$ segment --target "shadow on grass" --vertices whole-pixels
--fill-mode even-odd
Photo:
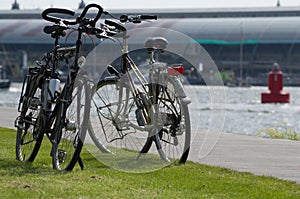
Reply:
[[[36,165],[34,163],[28,162],[19,162],[18,160],[6,159],[0,159],[0,169],[1,167],[0,173],[2,173],[2,175],[16,175],[20,176],[28,174],[37,174],[35,173],[46,174],[53,173],[49,168],[44,166]]]
[[[15,157],[15,134],[16,134],[15,130],[2,128],[0,126],[0,175],[5,176],[13,175],[18,176],[22,176],[30,174],[45,175],[58,175],[67,174],[71,172],[65,171],[57,171],[52,168],[52,160],[48,152],[51,150],[51,143],[46,139],[44,139],[41,147],[37,157],[34,162],[22,162],[18,161]],[[85,165],[85,170],[92,170],[102,168],[107,168],[106,166],[100,163],[84,149],[81,156]],[[77,164],[74,171],[80,170],[78,164]]]
[[[97,149],[93,149],[97,151],[93,156],[90,151],[85,147],[84,147],[81,153],[81,157],[83,161],[84,165],[86,171],[90,171],[102,169],[111,169],[128,172],[139,173],[147,172],[157,170],[162,168],[168,166],[169,163],[164,162],[158,155],[154,155],[150,154],[144,155],[137,159],[137,153],[134,151],[126,149],[114,149],[117,155],[108,154],[104,154]],[[47,175],[58,175],[71,173],[66,171],[59,171],[53,170],[51,157],[49,156],[49,152],[51,148],[51,143],[46,139],[44,139],[40,150],[37,157],[34,162],[21,162],[15,159],[15,153],[13,145],[15,145],[15,131],[8,129],[3,129],[0,135],[0,174],[5,175],[14,175],[21,176],[30,174]],[[78,163],[73,171],[76,172],[80,170],[78,165]]]
[[[0,175],[5,176],[3,175],[7,175],[12,176],[10,175],[22,176],[30,174],[47,175],[61,175],[68,174],[72,172],[77,172],[78,170],[80,171],[78,164],[76,166],[74,170],[72,171],[58,171],[53,169],[52,166],[51,161],[49,165],[49,163],[44,164],[40,161],[34,162],[21,162],[17,160],[7,159],[0,159]],[[88,171],[99,169],[107,169],[108,167],[100,163],[93,158],[88,158],[83,160],[84,161],[85,169],[83,170],[90,170]]]
[[[98,162],[98,164],[102,164],[107,165],[107,167],[113,168],[115,170],[132,173],[145,173],[154,171],[160,169],[169,165],[170,162],[163,161],[159,155],[149,153],[143,154],[139,156],[139,152],[127,149],[121,148],[112,148],[114,147],[108,148],[114,153],[112,154],[106,153],[102,153],[98,148],[92,145],[86,145],[87,149]],[[172,159],[171,162],[175,162]]]

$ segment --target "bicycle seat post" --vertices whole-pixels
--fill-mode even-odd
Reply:
[[[122,53],[124,54],[128,54],[128,46],[127,35],[125,31],[123,34],[122,32],[123,36],[123,46]]]

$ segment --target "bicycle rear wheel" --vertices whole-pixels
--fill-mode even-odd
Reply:
[[[158,134],[155,134],[151,139],[155,142],[158,152],[162,159],[169,161],[173,161],[178,160],[180,164],[185,163],[188,157],[189,152],[190,148],[191,134],[190,119],[188,107],[188,103],[184,101],[184,97],[179,95],[179,89],[182,88],[177,88],[175,83],[170,79],[168,78],[164,86],[160,85],[160,89],[158,93],[157,102],[157,112],[155,116],[158,122],[157,124],[158,128]],[[147,153],[150,148],[152,143],[148,140],[144,147],[143,153]]]
[[[83,166],[80,158],[80,154],[82,149],[85,136],[87,128],[88,120],[90,105],[90,91],[88,84],[77,81],[78,85],[75,85],[72,94],[71,102],[68,106],[66,112],[64,110],[64,106],[67,106],[67,104],[62,102],[58,105],[60,106],[55,123],[55,137],[53,145],[52,154],[52,158],[53,168],[57,170],[72,170],[78,160],[83,170]]]
[[[36,86],[30,93],[29,96],[23,96],[24,101],[22,103],[22,108],[21,115],[18,119],[17,124],[16,149],[16,156],[17,160],[22,161],[26,161],[33,162],[36,157],[40,148],[43,138],[43,128],[45,121],[41,114],[41,89]],[[31,85],[26,85],[29,86]]]

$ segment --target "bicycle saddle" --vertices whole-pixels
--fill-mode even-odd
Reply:
[[[150,37],[152,38],[148,38],[145,42],[145,48],[150,49],[156,49],[163,50],[167,48],[167,46],[168,42],[166,38],[162,37]]]

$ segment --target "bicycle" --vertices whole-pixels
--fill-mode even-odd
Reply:
[[[73,21],[67,20],[59,17],[51,16],[55,14],[74,16],[75,12],[67,9],[53,8],[46,9],[42,14],[42,18],[55,24],[50,26],[45,26],[44,32],[51,35],[54,39],[54,49],[44,55],[42,61],[37,61],[37,66],[33,68],[29,68],[28,73],[24,79],[18,109],[20,113],[15,122],[17,128],[16,147],[16,156],[18,160],[32,162],[36,158],[42,142],[45,133],[52,144],[52,148],[51,152],[53,168],[57,170],[72,170],[78,161],[80,166],[83,170],[83,163],[80,157],[81,152],[87,127],[90,104],[90,88],[85,73],[79,70],[84,65],[85,59],[80,53],[82,43],[81,41],[84,33],[97,34],[102,31],[95,28],[95,24],[100,17],[103,11],[102,7],[96,4],[89,4],[84,9],[79,17]],[[58,40],[66,35],[66,30],[72,30],[78,33],[75,46],[60,47]],[[66,81],[62,89],[58,72],[61,61],[65,61],[69,68]],[[84,17],[90,8],[95,8],[98,10],[94,19]],[[77,28],[73,28],[70,26],[79,24]],[[69,63],[74,60],[72,64]]]
[[[121,63],[121,69],[117,70],[114,66],[108,65],[106,71],[109,75],[102,78],[97,84],[93,90],[88,131],[91,138],[100,151],[117,155],[129,151],[135,153],[136,159],[140,159],[142,155],[148,153],[154,142],[160,157],[167,162],[178,159],[179,163],[185,163],[188,157],[190,147],[191,133],[190,120],[188,106],[191,101],[186,95],[179,77],[183,72],[183,65],[168,66],[154,61],[154,55],[156,51],[164,51],[167,46],[167,40],[161,37],[148,39],[145,43],[145,47],[148,51],[150,60],[149,65],[149,82],[128,54],[128,37],[126,28],[123,24],[107,18],[102,26],[108,36],[115,36],[114,40],[122,39],[121,46],[122,50]],[[129,22],[136,23],[140,23],[145,20],[156,20],[157,16],[147,15],[137,15],[133,16],[121,15],[120,22],[125,23]],[[138,83],[135,83],[134,79],[138,79]]]

